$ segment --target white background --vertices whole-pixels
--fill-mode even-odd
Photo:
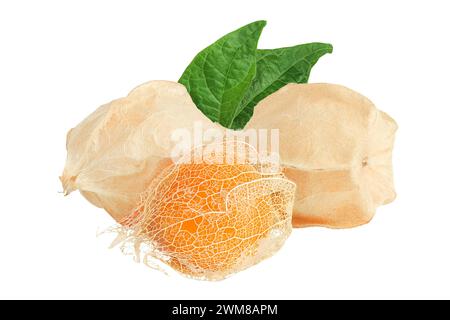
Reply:
[[[311,298],[450,298],[450,276],[449,143],[450,123],[449,86],[450,64],[449,23],[447,1],[234,1],[4,1],[0,2],[0,118],[1,160],[0,189],[0,298],[103,298],[196,299],[261,298],[288,299]],[[313,70],[310,82],[329,82],[343,84],[364,94],[398,121],[399,127],[394,154],[395,176],[398,198],[394,203],[380,208],[371,224],[350,230],[331,230],[320,228],[297,229],[274,257],[227,280],[219,282],[204,282],[186,279],[177,275],[168,276],[136,263],[116,250],[107,249],[110,238],[96,238],[97,228],[113,223],[107,214],[91,205],[77,193],[63,198],[59,181],[65,159],[65,133],[99,105],[121,96],[140,83],[154,79],[176,80],[196,53],[220,36],[259,18],[268,20],[259,47],[278,47],[313,41],[329,42],[334,45],[334,54],[323,57]]]

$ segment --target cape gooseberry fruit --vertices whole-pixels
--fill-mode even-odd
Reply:
[[[248,162],[226,161],[214,161],[204,153],[201,163],[182,163],[170,166],[162,171],[153,181],[142,196],[142,200],[133,213],[121,222],[119,237],[122,241],[122,248],[134,247],[134,254],[149,265],[156,260],[163,262],[184,275],[198,279],[219,280],[253,265],[275,253],[283,244],[291,232],[292,207],[294,199],[295,184],[285,178],[282,173],[264,170],[264,166]],[[231,148],[226,148],[222,155],[228,153]]]

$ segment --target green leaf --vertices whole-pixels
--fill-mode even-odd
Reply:
[[[289,83],[307,83],[312,68],[321,56],[327,53],[331,53],[333,49],[331,44],[319,43],[309,43],[290,47],[257,51],[257,73],[242,102],[239,110],[243,110],[234,118],[231,129],[242,129],[250,119],[252,117],[254,108],[258,102],[272,93]]]
[[[256,50],[258,41],[266,21],[256,21],[226,35],[200,52],[189,65],[179,80],[187,89],[198,108],[209,118],[214,122],[218,122],[225,127],[230,127],[234,119],[242,110],[241,102],[256,74]]]

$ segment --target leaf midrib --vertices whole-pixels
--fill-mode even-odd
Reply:
[[[222,92],[220,107],[224,106],[223,105],[223,97],[225,94],[225,89],[226,85],[228,82],[228,74],[230,70],[234,60],[234,58],[236,54],[244,45],[243,44],[236,48],[228,68],[226,76],[227,81],[224,87],[223,94]],[[242,110],[237,114],[236,113],[236,112],[239,108],[240,103],[241,103],[245,96],[245,92],[241,98],[234,111],[229,123],[228,123],[227,127],[230,127],[234,120],[237,116]],[[256,45],[255,47],[255,58],[253,63],[253,67],[255,65],[257,60],[256,57]],[[251,34],[252,36],[257,33],[262,31],[258,30],[254,30]],[[235,86],[228,89],[228,91],[233,89],[242,83],[242,81]],[[221,118],[222,113],[222,111],[219,115],[219,123],[221,123],[222,117]],[[247,73],[245,78],[248,76],[252,69],[252,67],[250,67],[248,72]],[[253,81],[254,77],[253,77],[249,84],[249,86],[251,85],[251,81]]]

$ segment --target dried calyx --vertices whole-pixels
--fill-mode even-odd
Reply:
[[[255,114],[245,128],[280,128],[280,158],[286,176],[298,185],[294,207],[293,221],[294,227],[316,225],[339,228],[356,226],[368,222],[373,216],[377,207],[395,199],[391,158],[396,124],[387,114],[379,110],[365,97],[345,87],[329,84],[290,84],[260,102],[255,109]],[[140,199],[140,195],[162,169],[172,164],[170,153],[173,143],[170,138],[172,129],[183,128],[192,131],[194,122],[200,121],[204,128],[221,129],[197,110],[183,86],[172,82],[153,81],[143,85],[132,91],[128,96],[101,107],[68,134],[68,158],[62,179],[66,192],[78,189],[92,203],[107,210],[116,220],[121,220],[132,212]]]
[[[61,179],[66,195],[76,189],[94,205],[105,209],[115,220],[121,220],[133,211],[142,194],[160,170],[171,164],[170,152],[172,147],[171,132],[178,128],[193,130],[194,123],[201,123],[204,128],[217,127],[197,109],[183,86],[170,81],[151,81],[132,90],[128,96],[113,101],[100,107],[77,126],[69,131],[67,138],[67,160]]]
[[[289,84],[264,100],[256,107],[254,116],[246,126],[250,128],[280,128],[280,153],[286,176],[298,185],[293,216],[293,226],[298,227],[318,225],[336,228],[352,227],[370,222],[378,206],[389,203],[395,199],[392,166],[392,153],[395,133],[397,128],[395,121],[385,113],[377,109],[371,101],[354,91],[342,86],[330,84]]]

